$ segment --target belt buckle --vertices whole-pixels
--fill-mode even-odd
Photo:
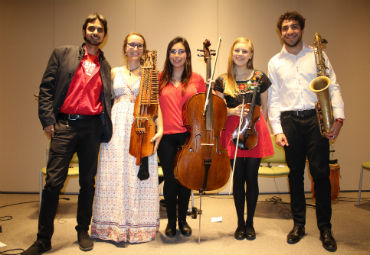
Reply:
[[[77,117],[78,115],[76,115],[68,114],[68,120],[77,120]],[[77,116],[76,117],[75,117],[74,118],[70,116]]]
[[[298,118],[303,118],[305,114],[304,115],[304,111],[297,111],[297,114],[296,114]]]

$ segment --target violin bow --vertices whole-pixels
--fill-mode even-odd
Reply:
[[[238,132],[237,141],[236,143],[234,156],[233,165],[232,169],[231,180],[233,180],[234,173],[236,160],[238,149],[239,140],[240,134],[241,125],[243,120],[242,116],[244,111],[244,106],[245,98],[243,95],[242,102],[242,107],[240,115],[240,118],[238,128]],[[229,187],[229,195],[231,194],[231,190],[232,186],[231,183],[233,182],[230,182]]]
[[[221,42],[221,37],[219,37],[216,53],[215,58],[211,72],[211,75],[209,81],[207,81],[208,83],[208,85],[206,97],[203,112],[203,116],[205,116],[209,100],[209,96],[211,89],[212,86],[211,85],[213,81],[214,74],[217,61],[218,57],[218,54]]]

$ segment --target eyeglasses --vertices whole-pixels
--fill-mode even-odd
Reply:
[[[100,27],[92,26],[88,26],[87,29],[89,32],[94,32],[96,29],[98,33],[103,33],[104,32],[104,28]]]
[[[142,49],[143,48],[143,44],[139,43],[135,43],[134,42],[126,44],[132,49],[134,49],[136,46],[138,49]]]
[[[178,53],[180,55],[184,54],[185,52],[185,50],[183,49],[172,49],[170,50],[170,54],[176,55],[174,54]]]

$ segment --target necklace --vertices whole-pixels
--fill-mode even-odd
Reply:
[[[140,68],[140,65],[138,65],[138,66],[132,69],[127,69],[129,70],[129,74],[131,77],[131,74],[135,71]]]
[[[179,80],[172,78],[170,79],[172,80],[170,80],[176,89],[181,83],[182,83],[180,78],[180,80]]]

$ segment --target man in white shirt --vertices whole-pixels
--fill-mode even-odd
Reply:
[[[344,106],[339,86],[336,81],[336,77],[331,65],[325,53],[323,55],[331,83],[329,87],[329,91],[335,120],[329,132],[325,132],[323,136],[321,135],[315,109],[317,98],[316,94],[309,89],[310,82],[317,77],[317,70],[313,48],[303,43],[302,37],[306,20],[297,12],[287,12],[280,16],[277,24],[283,44],[282,50],[270,59],[268,66],[269,77],[272,83],[269,89],[268,105],[270,122],[277,144],[284,147],[287,163],[290,169],[289,180],[291,199],[291,206],[294,222],[294,226],[287,237],[287,242],[291,244],[297,243],[305,234],[305,228],[306,208],[304,190],[304,171],[307,157],[309,164],[309,168],[315,184],[317,225],[320,231],[320,239],[324,248],[329,251],[336,251],[337,246],[331,230],[331,192],[329,160],[329,140],[334,140],[338,135],[343,124],[344,116]]]

